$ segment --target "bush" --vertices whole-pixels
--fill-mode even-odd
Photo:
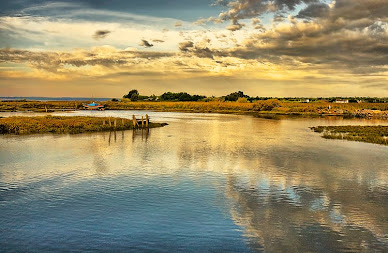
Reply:
[[[256,111],[269,111],[273,110],[273,109],[281,106],[282,104],[279,100],[275,99],[270,99],[268,100],[262,101],[258,101],[254,103],[253,110]]]
[[[248,103],[249,102],[246,97],[241,97],[237,99],[237,102],[240,103]]]
[[[237,91],[239,92],[235,92],[230,94],[226,96],[225,97],[225,101],[230,101],[234,102],[238,100],[240,98],[248,98],[250,97],[246,95],[241,91]]]

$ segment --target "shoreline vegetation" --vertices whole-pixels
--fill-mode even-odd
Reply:
[[[70,116],[39,116],[35,117],[8,117],[0,118],[0,134],[14,134],[18,135],[46,133],[54,133],[58,134],[65,133],[74,134],[90,132],[115,131],[124,130],[141,129],[141,122],[139,126],[134,125],[133,120],[121,118],[103,117]],[[148,128],[164,127],[167,123],[155,123],[149,122]]]
[[[201,101],[129,101],[125,99],[121,101],[112,101],[100,102],[104,106],[106,110],[141,110],[201,113],[228,113],[266,115],[264,114],[287,115],[324,116],[343,116],[363,118],[375,118],[388,119],[388,103],[337,103],[321,101],[307,103],[301,102],[284,102],[277,99],[260,100],[252,102],[224,101],[211,101],[207,102]],[[44,112],[69,111],[80,110],[84,110],[83,103],[88,101],[0,101],[0,112],[12,112],[21,111]]]
[[[376,126],[324,126],[310,127],[314,132],[321,133],[323,138],[328,139],[340,139],[344,140],[364,142],[377,144],[388,145],[388,126],[383,126],[380,125]]]

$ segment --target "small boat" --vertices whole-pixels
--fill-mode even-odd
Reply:
[[[85,109],[92,110],[104,110],[104,106],[100,104],[94,103],[96,102],[93,102],[89,104],[84,104]]]

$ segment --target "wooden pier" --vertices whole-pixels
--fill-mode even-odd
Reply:
[[[134,114],[133,116],[132,123],[133,125],[134,130],[135,128],[139,128],[143,129],[145,128],[149,128],[149,117],[147,113],[144,120],[144,116],[141,116],[141,119],[137,119],[135,116]]]
[[[144,118],[144,116],[141,116],[141,119],[137,119],[135,115],[132,116],[132,120],[129,120],[131,125],[132,125],[133,129],[148,129],[150,125],[150,118],[147,113]],[[103,125],[108,124],[109,124],[110,127],[114,126],[114,128],[117,128],[121,122],[121,126],[129,125],[128,124],[128,119],[126,119],[122,118],[118,123],[117,119],[112,120],[110,116],[106,123],[104,119],[102,123]]]

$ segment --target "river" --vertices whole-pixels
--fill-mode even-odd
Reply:
[[[140,111],[107,111],[99,112],[80,111],[66,115],[114,116],[130,118],[148,113],[152,121],[169,123],[167,127],[147,130],[63,135],[0,136],[0,252],[57,252],[61,251],[140,252],[330,252],[388,251],[388,146],[339,140],[326,140],[310,130],[312,126],[331,125],[387,124],[387,121],[328,118],[287,118],[279,120],[257,118],[246,115],[200,114]],[[21,115],[16,113],[0,113],[0,116]]]

